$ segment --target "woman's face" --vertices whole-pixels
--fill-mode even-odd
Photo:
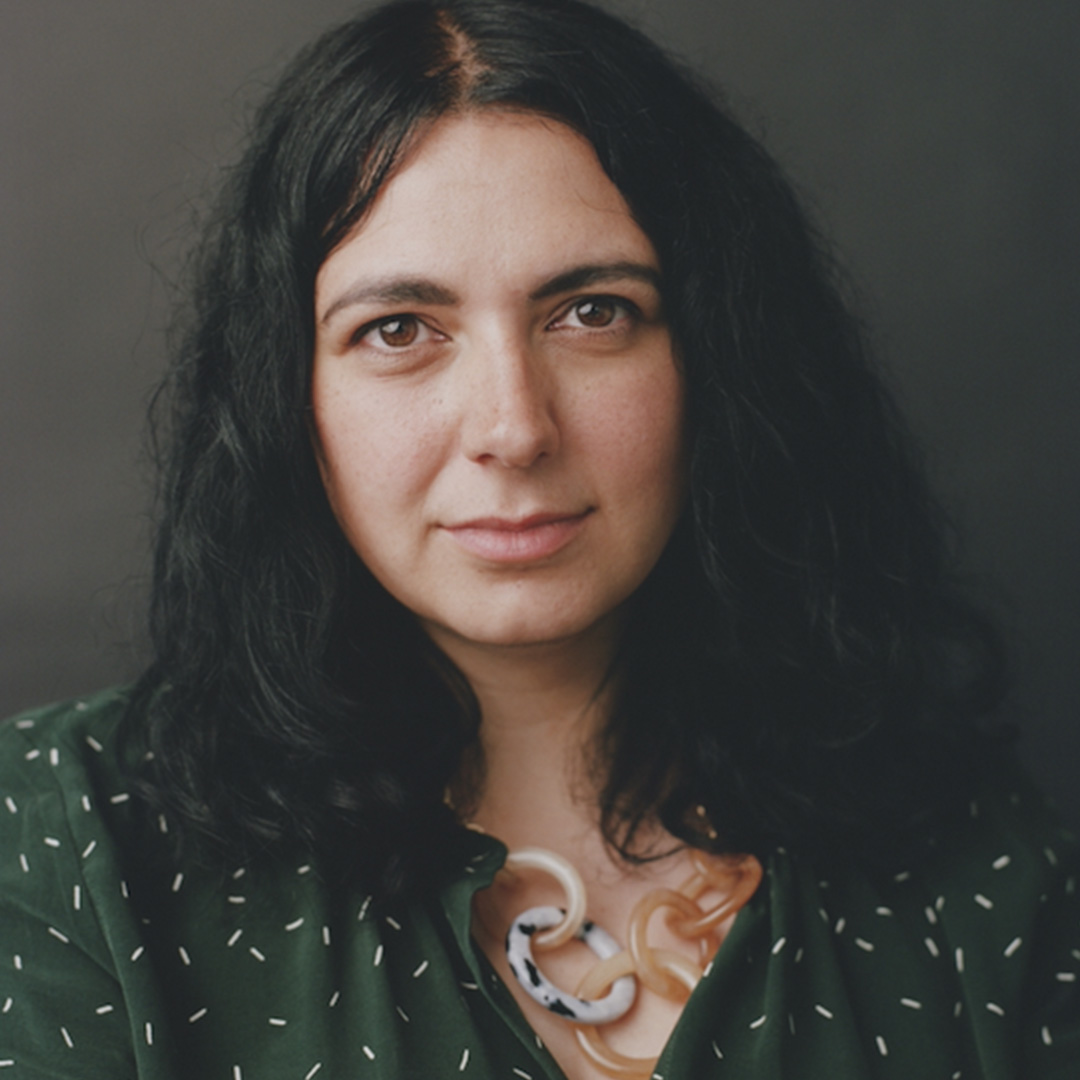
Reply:
[[[354,550],[386,589],[416,614],[431,636],[451,653],[454,641],[497,646],[563,641],[607,626],[655,565],[681,511],[684,489],[683,386],[660,305],[658,256],[585,140],[561,124],[529,114],[482,112],[441,119],[412,151],[357,230],[329,256],[319,271],[315,293],[316,336],[312,396],[322,474],[333,509]]]

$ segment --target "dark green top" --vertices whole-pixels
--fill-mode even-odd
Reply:
[[[150,870],[140,855],[113,740],[123,696],[113,693],[26,714],[0,727],[0,1079],[297,1080],[488,1078],[554,1080],[561,1075],[470,937],[470,896],[490,882],[505,854],[498,842],[476,835],[471,860],[440,895],[375,916],[363,893],[330,889],[313,867],[296,865],[216,876],[192,867]],[[872,872],[854,864],[827,874],[779,850],[767,861],[765,882],[736,923],[688,1005],[655,1069],[664,1080],[879,1077],[900,1080],[1080,1078],[1080,906],[1075,848],[1027,785],[1011,775],[991,780],[965,820],[941,829],[928,856],[910,866]]]

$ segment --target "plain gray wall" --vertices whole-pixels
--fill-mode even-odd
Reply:
[[[863,290],[867,314],[941,489],[967,537],[966,566],[997,605],[1018,657],[1015,703],[1031,768],[1074,821],[1080,821],[1080,728],[1075,719],[1080,688],[1079,439],[1080,345],[1080,7],[1075,0],[820,0],[625,0],[610,6],[635,18],[727,88],[738,113],[763,136],[821,217]],[[355,10],[346,0],[53,0],[6,9],[0,54],[2,178],[0,189],[0,508],[0,713],[130,677],[138,668],[149,483],[141,457],[142,413],[161,366],[170,290],[192,221],[234,150],[252,104],[299,43]]]

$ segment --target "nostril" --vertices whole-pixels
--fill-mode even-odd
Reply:
[[[463,403],[463,441],[466,453],[475,460],[494,461],[509,467],[528,467],[555,452],[560,444],[554,392],[526,361],[514,364],[504,361],[493,370],[488,370],[478,377],[475,387],[466,393]]]

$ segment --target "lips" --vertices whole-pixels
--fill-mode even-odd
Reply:
[[[475,519],[451,526],[444,526],[444,531],[461,547],[470,553],[490,562],[501,563],[525,563],[537,561],[550,557],[565,547],[579,534],[592,510],[569,514],[562,512],[539,513],[516,519],[489,517]]]

